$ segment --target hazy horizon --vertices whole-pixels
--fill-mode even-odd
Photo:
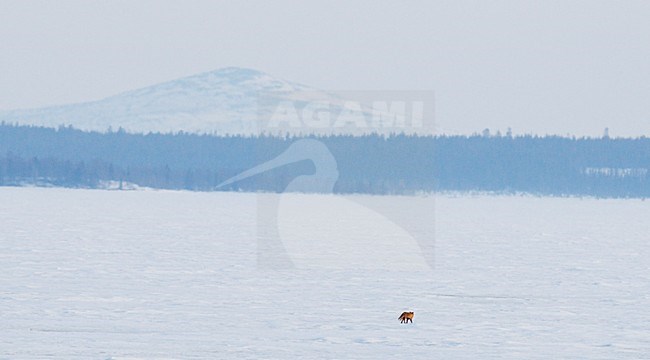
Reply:
[[[645,21],[650,13],[650,3],[635,0],[622,3],[577,1],[569,2],[443,2],[407,1],[398,5],[387,2],[316,2],[305,4],[296,1],[219,3],[204,1],[188,2],[160,1],[88,3],[78,0],[55,2],[4,2],[0,20],[0,67],[4,72],[0,88],[0,111],[92,101],[142,87],[228,66],[253,68],[282,79],[325,90],[433,90],[436,95],[436,120],[440,132],[469,134],[487,128],[504,132],[509,127],[516,133],[600,136],[609,127],[611,136],[631,136],[650,135],[650,62],[650,27]]]

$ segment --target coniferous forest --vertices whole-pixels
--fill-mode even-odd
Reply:
[[[482,191],[504,193],[527,193],[558,196],[637,197],[644,198],[650,196],[650,138],[574,138],[554,136],[494,136],[483,134],[470,136],[418,136],[396,135],[387,137],[376,135],[311,137],[324,143],[336,160],[339,175],[333,191],[340,193],[402,194],[439,191]],[[257,137],[200,135],[184,133],[168,134],[130,134],[121,130],[102,133],[81,131],[69,127],[49,128],[0,124],[0,186],[32,185],[89,188],[103,188],[109,184],[135,184],[146,187],[208,191],[282,191],[296,176],[315,173],[314,164],[308,160],[299,161],[220,188],[216,186],[229,178],[279,155],[299,138],[293,137],[261,136]]]

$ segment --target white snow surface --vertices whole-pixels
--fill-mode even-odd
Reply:
[[[0,359],[490,359],[650,359],[650,202],[634,200],[439,195],[435,199],[435,267],[425,267],[413,241],[386,219],[337,195],[283,194],[278,219],[280,233],[290,255],[296,262],[295,268],[273,269],[259,267],[256,235],[257,199],[262,194],[87,190],[0,187]],[[400,210],[418,203],[407,197],[381,197]],[[415,311],[414,324],[400,324],[396,317],[406,310]],[[323,251],[341,254],[342,262],[319,256]],[[330,240],[326,248],[313,244]],[[312,219],[306,214],[329,214]]]

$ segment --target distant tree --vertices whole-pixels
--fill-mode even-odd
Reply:
[[[347,135],[329,136],[308,136],[323,142],[336,158],[339,175],[335,188],[336,192],[391,193],[407,193],[438,190],[520,192],[559,195],[575,194],[608,197],[650,196],[650,139],[599,138],[544,136],[513,136],[509,127],[505,137],[490,136],[488,129],[472,136],[415,136],[400,134],[381,136],[376,134],[357,137]],[[47,182],[59,186],[82,187],[97,187],[100,181],[119,180],[121,188],[128,182],[150,187],[199,190],[212,190],[222,181],[277,156],[298,138],[294,136],[264,136],[256,137],[229,135],[223,137],[182,133],[170,134],[130,134],[123,131],[102,134],[85,132],[63,126],[57,129],[0,124],[0,160],[0,185]],[[233,185],[228,189],[281,191],[297,176],[314,173],[313,163],[304,161],[279,168]]]

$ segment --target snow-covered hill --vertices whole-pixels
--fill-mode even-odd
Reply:
[[[43,108],[0,112],[0,121],[12,123],[57,127],[61,125],[70,125],[79,129],[105,132],[110,127],[116,131],[120,127],[130,132],[175,132],[179,131],[205,133],[256,133],[262,130],[258,120],[270,117],[274,110],[274,105],[286,100],[295,103],[303,102],[314,98],[335,102],[340,100],[334,95],[294,83],[277,79],[265,73],[250,69],[230,67],[187,77],[120,94],[97,101]]]

